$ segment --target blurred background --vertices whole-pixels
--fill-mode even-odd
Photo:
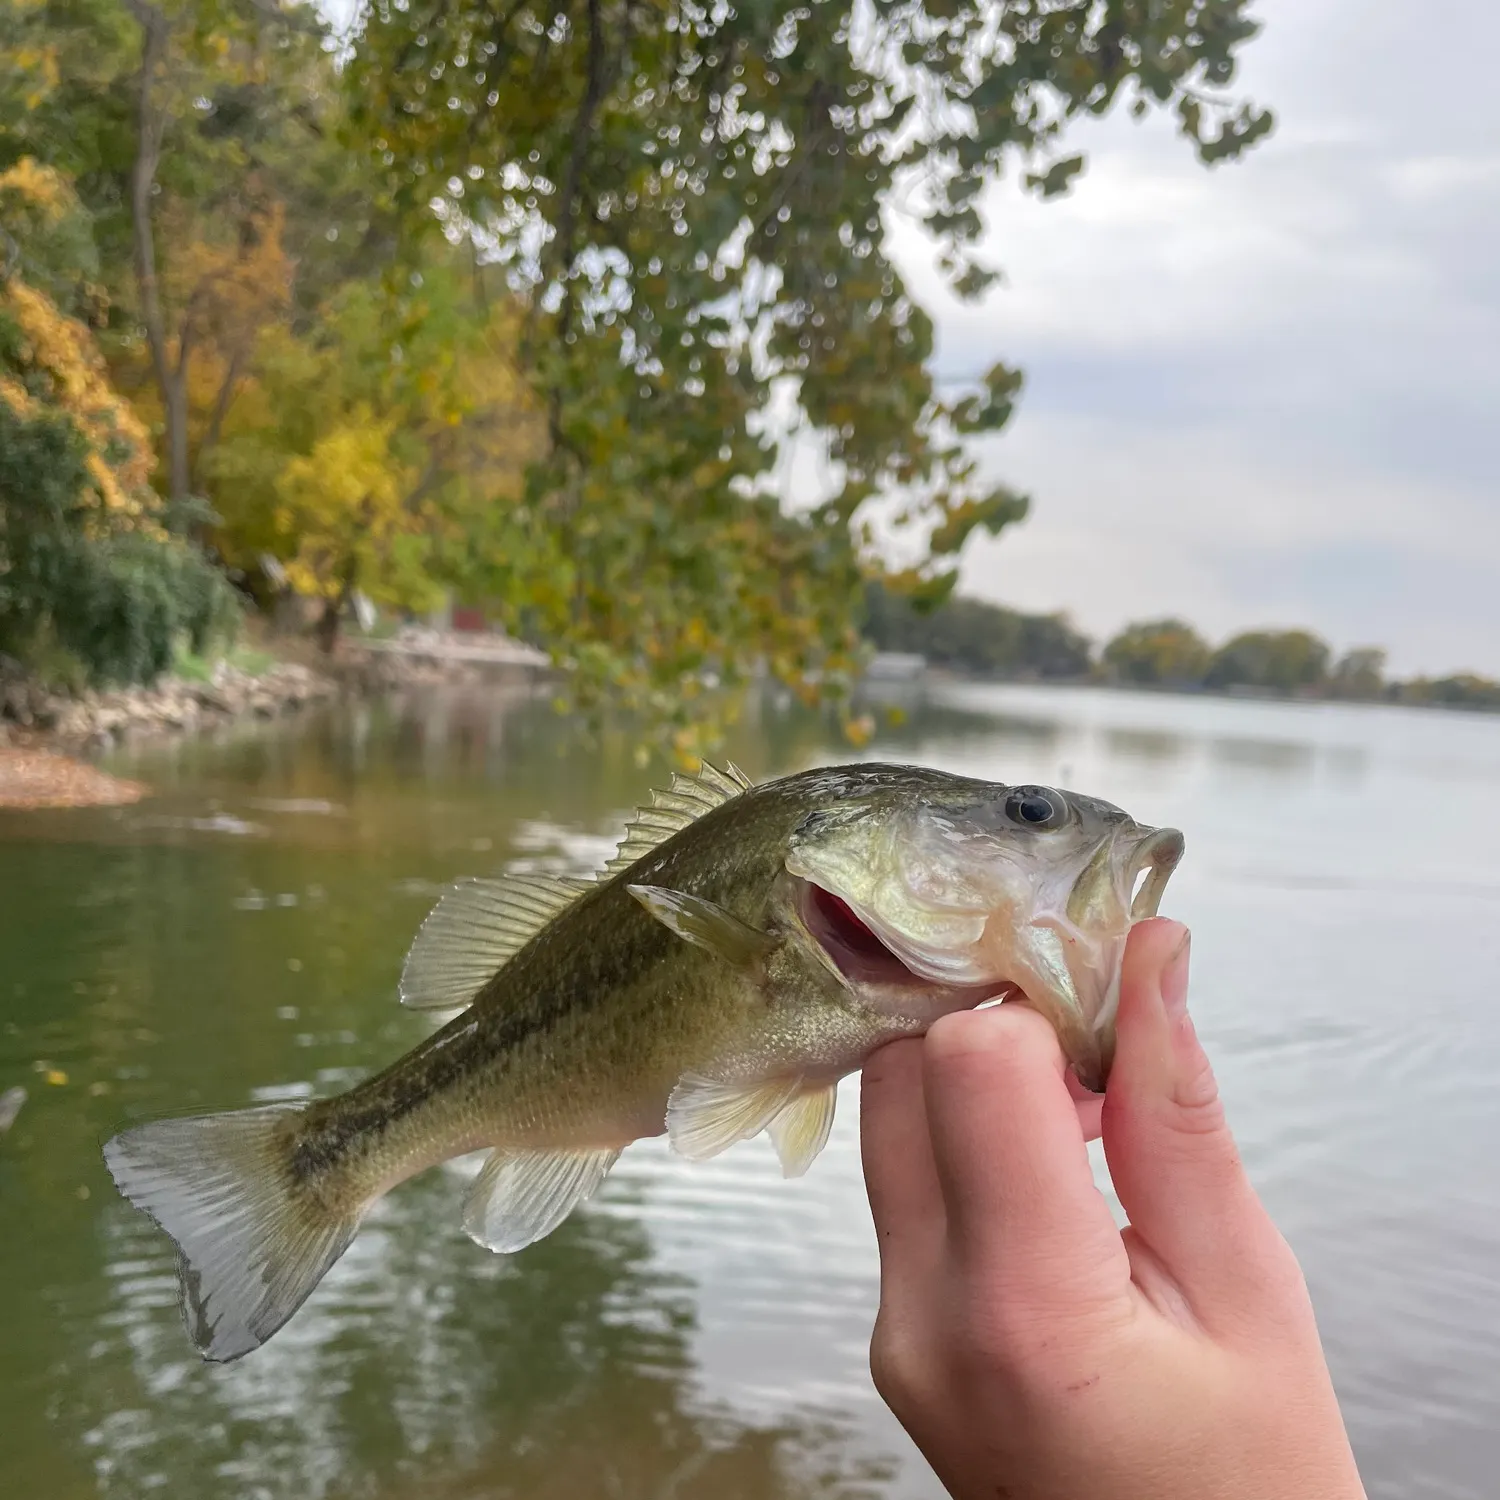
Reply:
[[[98,1145],[135,1118],[337,1091],[415,1044],[431,1023],[395,1004],[400,958],[429,906],[458,875],[597,868],[651,785],[703,755],[730,755],[757,778],[850,758],[911,760],[993,779],[1070,785],[1188,834],[1167,908],[1195,928],[1195,1008],[1254,1177],[1304,1262],[1370,1495],[1480,1500],[1500,1465],[1500,1117],[1493,982],[1500,955],[1500,521],[1493,425],[1500,380],[1500,109],[1489,77],[1500,21],[1475,0],[1420,15],[1385,1],[858,0],[853,4],[478,0],[10,0],[0,19],[0,1474],[17,1493],[86,1497],[934,1497],[938,1486],[873,1393],[865,1366],[877,1271],[857,1159],[857,1088],[846,1084],[831,1146],[806,1179],[785,1183],[763,1139],[698,1168],[644,1144],[556,1235],[509,1260],[485,1255],[458,1228],[462,1165],[396,1192],[287,1330],[239,1366],[201,1366],[179,1326],[171,1248],[112,1191]]]

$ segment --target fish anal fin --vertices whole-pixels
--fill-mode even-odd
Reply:
[[[688,1072],[682,1077],[670,1095],[667,1113],[668,1136],[674,1152],[690,1160],[701,1161],[713,1157],[739,1141],[758,1135],[793,1098],[801,1085],[798,1077],[761,1080],[751,1084],[728,1083]]]
[[[488,1157],[465,1197],[463,1228],[478,1243],[496,1253],[513,1253],[551,1233],[578,1204],[594,1194],[620,1155],[620,1148],[588,1148],[551,1150],[498,1148]]]
[[[604,877],[617,874],[716,807],[753,788],[754,782],[731,762],[722,770],[704,761],[696,775],[674,774],[667,789],[652,791],[650,805],[639,809],[627,824],[625,834],[615,854],[605,867]]]
[[[686,893],[661,887],[631,884],[626,888],[647,911],[677,936],[737,966],[747,966],[764,957],[775,945],[775,939],[743,921],[712,901]]]
[[[450,1009],[466,1006],[511,956],[595,883],[590,880],[546,875],[520,874],[498,879],[467,879],[456,884],[429,913],[408,952],[399,986],[402,1004],[419,1009]]]
[[[837,1095],[837,1083],[799,1093],[769,1122],[767,1128],[781,1163],[784,1177],[790,1178],[803,1176],[827,1143],[834,1117]]]

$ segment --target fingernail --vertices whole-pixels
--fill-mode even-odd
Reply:
[[[1190,963],[1191,933],[1185,928],[1180,941],[1163,968],[1160,985],[1164,1010],[1170,1019],[1178,1020],[1186,1016]]]

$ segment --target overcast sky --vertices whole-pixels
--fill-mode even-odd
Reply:
[[[1128,619],[1180,613],[1214,636],[1261,624],[1308,625],[1341,646],[1385,644],[1397,672],[1477,669],[1500,676],[1500,79],[1500,7],[1484,0],[1260,0],[1264,32],[1245,52],[1244,87],[1278,112],[1278,131],[1241,162],[1203,169],[1165,119],[1093,123],[1076,136],[1091,162],[1069,198],[1040,204],[1002,186],[988,200],[989,248],[1008,278],[979,308],[957,308],[943,296],[919,239],[897,234],[900,259],[940,328],[939,374],[971,375],[999,357],[1023,366],[1028,379],[1017,418],[985,452],[989,470],[1033,495],[1033,517],[998,540],[976,538],[964,560],[964,590],[1028,609],[1066,609],[1090,632],[1106,635]]]

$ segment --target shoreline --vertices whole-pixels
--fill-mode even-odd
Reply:
[[[150,788],[139,782],[118,778],[72,756],[47,748],[0,743],[0,811],[28,811],[93,807],[114,807],[131,805],[150,795]]]
[[[335,655],[310,667],[296,641],[276,642],[282,652],[262,672],[248,671],[223,661],[203,676],[166,675],[149,686],[86,690],[76,694],[45,688],[15,662],[0,656],[0,810],[129,805],[150,794],[149,786],[115,777],[89,763],[89,757],[129,741],[195,735],[249,720],[270,721],[345,697],[364,697],[426,684],[537,679],[551,664],[538,652],[502,637],[413,630],[389,640],[344,639]]]
[[[130,739],[194,734],[246,719],[272,719],[333,698],[342,691],[339,682],[295,662],[277,662],[261,674],[245,672],[223,663],[203,680],[167,676],[148,687],[84,691],[77,695],[53,692],[17,672],[0,670],[0,810],[30,810],[130,805],[151,794],[146,784],[116,777],[94,765],[86,758]]]
[[[919,685],[929,683],[1056,689],[1079,689],[1256,704],[1388,708],[1480,715],[1500,713],[1500,705],[1388,696],[1370,697],[1337,696],[1324,693],[1283,693],[1261,689],[1179,686],[1157,683],[1141,683],[1085,677],[1009,676],[973,673],[930,665],[924,671],[905,677],[872,677],[864,680],[882,687]]]

